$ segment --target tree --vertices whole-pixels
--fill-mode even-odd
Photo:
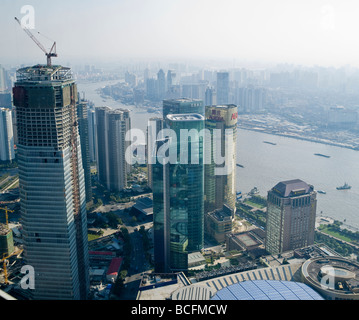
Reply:
[[[116,280],[113,286],[112,287],[112,294],[119,296],[120,296],[122,289],[124,286],[124,282],[121,276],[122,275],[118,275]]]

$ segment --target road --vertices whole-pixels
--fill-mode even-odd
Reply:
[[[149,271],[149,265],[146,259],[145,253],[143,247],[142,235],[137,231],[130,233],[132,245],[131,263],[128,272],[128,274],[124,282],[125,287],[122,292],[119,298],[122,300],[134,300],[136,299],[143,272]]]
[[[19,178],[16,178],[11,184],[1,190],[2,192],[3,193],[4,193],[15,185],[19,182]],[[8,179],[5,180],[8,181]]]
[[[344,240],[331,235],[321,231],[317,229],[315,231],[324,235],[328,237],[336,240],[345,244],[352,246],[354,249],[359,250],[359,246],[354,244],[350,242],[348,242]]]

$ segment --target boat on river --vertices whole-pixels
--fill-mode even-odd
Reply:
[[[330,158],[330,156],[328,155],[317,153],[314,154],[314,155],[323,157],[328,158]]]
[[[263,143],[264,143],[272,145],[276,145],[277,144],[269,141],[263,141]]]
[[[349,185],[345,182],[346,183],[342,186],[337,187],[336,189],[338,190],[342,190],[351,189],[351,186]]]

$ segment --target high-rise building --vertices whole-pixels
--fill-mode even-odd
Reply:
[[[213,87],[207,87],[205,93],[205,106],[217,105],[216,104],[216,93]]]
[[[224,105],[229,103],[229,73],[227,72],[217,72],[217,104],[220,105]]]
[[[278,254],[287,251],[292,250],[314,244],[315,221],[316,213],[316,193],[312,186],[299,179],[283,181],[274,186],[268,193],[267,200],[267,211],[266,234],[265,245],[266,251],[272,254]]]
[[[8,86],[9,82],[7,73],[5,69],[0,65],[0,93],[3,92],[7,91],[9,89]]]
[[[153,164],[153,192],[154,212],[155,266],[156,272],[164,272],[184,270],[188,270],[188,254],[203,249],[204,243],[203,181],[203,138],[200,134],[204,126],[204,117],[199,114],[181,114],[173,115],[166,116],[167,127],[175,132],[176,139],[165,137],[161,140],[156,141],[156,149],[167,143],[170,150],[176,150],[176,161],[171,160],[166,164],[158,163],[162,153],[157,153],[157,162]],[[187,141],[181,129],[192,135]],[[187,161],[183,161],[182,154],[187,151]]]
[[[15,249],[14,244],[13,234],[12,230],[5,225],[1,224],[0,225],[0,256],[2,257],[7,256],[12,253],[13,253]]]
[[[125,82],[128,84],[133,88],[137,86],[137,78],[136,74],[126,71],[125,76]]]
[[[152,169],[151,170],[153,156],[155,148],[155,142],[160,138],[159,134],[164,127],[164,119],[163,119],[159,117],[154,117],[149,119],[147,128],[147,132],[146,141],[147,139],[146,148],[147,167],[148,179],[148,185],[151,189],[153,188]]]
[[[154,142],[154,151],[152,154],[152,164],[150,168],[152,172],[151,175],[154,182],[152,185],[153,197],[153,225],[154,247],[154,264],[155,272],[160,273],[166,273],[171,271],[170,256],[170,247],[171,243],[170,228],[171,230],[170,221],[170,190],[169,192],[170,184],[170,164],[164,162],[165,155],[158,155],[157,153],[160,148],[169,144],[169,138],[162,139],[159,139]],[[183,243],[187,246],[187,241]],[[186,268],[185,264],[182,268]],[[184,252],[186,252],[184,247]]]
[[[6,91],[2,92],[0,90],[0,108],[12,108],[12,100],[11,93]]]
[[[108,107],[96,107],[96,127],[97,149],[97,163],[98,177],[101,183],[105,185],[108,190],[115,191],[120,191],[127,187],[127,175],[130,171],[130,165],[126,160],[126,149],[130,146],[130,142],[125,139],[127,131],[130,130],[131,126],[129,110],[125,109],[112,109]]]
[[[78,99],[77,108],[78,125],[81,144],[82,164],[83,164],[85,184],[86,202],[90,202],[92,199],[92,194],[91,171],[90,163],[89,148],[89,133],[88,122],[87,115],[88,117],[87,101]]]
[[[170,90],[171,86],[174,85],[174,80],[176,76],[176,73],[172,70],[168,70],[167,73],[167,91]]]
[[[205,99],[205,95],[207,84],[205,83],[201,82],[192,84],[194,83],[185,84],[187,83],[182,84],[182,94],[181,96],[185,98],[194,99],[204,100]]]
[[[89,146],[89,152],[90,162],[95,162],[96,160],[96,147],[95,120],[95,110],[91,108],[88,108],[88,115],[87,113],[88,121],[88,126]]]
[[[95,107],[95,124],[96,122],[95,128],[96,150],[96,154],[97,176],[98,180],[105,185],[108,179],[109,173],[108,169],[109,167],[107,163],[108,159],[107,154],[108,139],[107,128],[107,112],[112,109],[108,107]]]
[[[160,69],[157,74],[158,88],[158,100],[160,100],[160,101],[166,98],[166,76],[163,70],[161,69]]]
[[[11,161],[15,158],[14,143],[13,129],[12,116],[12,110],[4,108],[0,108],[0,161]]]
[[[265,109],[266,97],[266,93],[265,89],[261,87],[248,86],[246,87],[235,88],[235,96],[234,100],[241,106],[243,112],[250,113],[257,113],[262,111]]]
[[[167,90],[167,96],[166,94],[167,99],[180,99],[181,97],[181,85],[177,84],[176,85],[172,84]]]
[[[180,99],[172,99],[164,100],[163,103],[163,118],[166,119],[167,115],[171,114],[175,114],[196,113],[204,116],[205,114],[203,101],[198,99],[182,98]]]
[[[225,204],[234,212],[236,211],[235,203],[236,201],[236,153],[237,131],[237,118],[238,116],[237,105],[224,105],[206,106],[205,124],[205,128],[209,130],[210,138],[206,140],[206,148],[212,152],[208,153],[209,160],[205,165],[205,186],[204,190],[205,196],[205,212],[207,213],[216,209],[221,210]]]
[[[35,272],[35,289],[30,291],[32,299],[86,299],[89,291],[89,268],[85,188],[81,149],[76,110],[77,88],[70,68],[55,65],[51,66],[37,65],[17,70],[17,80],[13,89],[14,103],[16,110],[18,133],[18,160],[20,205],[23,234],[25,263],[33,267]]]
[[[154,101],[157,101],[158,99],[158,83],[157,79],[153,78],[147,78],[145,84],[146,82],[146,95],[147,99]]]

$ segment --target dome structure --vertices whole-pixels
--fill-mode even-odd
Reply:
[[[255,280],[251,281],[243,281],[226,287],[218,291],[210,300],[324,300],[323,297],[306,284],[298,282],[290,281],[266,280]]]

